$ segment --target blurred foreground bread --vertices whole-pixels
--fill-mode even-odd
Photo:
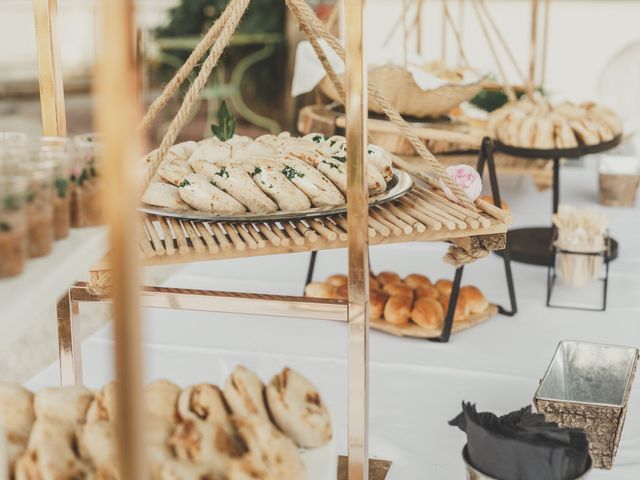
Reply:
[[[410,274],[404,279],[403,283],[408,286],[412,288],[416,289],[420,287],[426,287],[433,286],[429,278],[425,276],[418,274]]]

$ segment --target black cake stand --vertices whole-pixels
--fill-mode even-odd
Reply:
[[[532,159],[548,159],[553,160],[553,183],[552,188],[553,196],[552,211],[554,215],[558,210],[560,192],[560,184],[559,179],[561,158],[574,159],[587,155],[604,152],[614,148],[620,144],[622,135],[618,135],[610,141],[595,145],[566,149],[538,149],[515,147],[495,142],[494,147],[495,151],[522,158]],[[517,262],[541,266],[550,266],[553,261],[552,243],[554,234],[553,226],[547,227],[527,227],[508,231],[507,238],[511,251],[511,259]],[[618,243],[611,238],[611,244],[610,261],[618,256]],[[504,251],[495,251],[499,255]]]

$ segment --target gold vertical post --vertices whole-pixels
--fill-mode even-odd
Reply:
[[[441,61],[444,62],[446,61],[447,51],[447,25],[445,12],[446,4],[446,0],[442,0],[442,20],[441,25],[442,23],[441,32]]]
[[[136,206],[138,202],[138,184],[135,165],[141,149],[136,137],[140,114],[137,95],[137,73],[135,64],[133,0],[101,0],[101,53],[95,78],[98,96],[97,123],[100,132],[104,135],[105,209],[110,230],[111,293],[113,300],[112,310],[115,335],[115,365],[118,388],[117,397],[117,431],[120,478],[129,480],[146,479],[143,427],[141,335],[139,313],[139,253],[136,248],[138,221]]]
[[[548,53],[549,28],[550,16],[550,0],[545,0],[544,5],[544,16],[543,37],[542,58],[541,65],[540,82],[540,86],[544,91],[545,80],[546,82],[546,76]]]
[[[64,104],[64,93],[62,73],[60,64],[59,47],[56,32],[57,8],[57,0],[33,0],[36,35],[36,41],[39,75],[39,85],[43,132],[44,136],[66,136],[66,118]]]
[[[423,38],[422,19],[424,4],[424,0],[417,0],[416,5],[417,10],[415,19],[416,41],[416,51],[418,55],[421,55],[423,51]]]
[[[529,69],[529,74],[527,84],[527,93],[530,98],[532,98],[534,88],[536,67],[537,55],[537,33],[538,28],[537,24],[538,14],[538,0],[531,0],[531,37]]]
[[[348,426],[349,444],[348,479],[353,480],[368,480],[368,414],[369,294],[368,207],[368,193],[366,179],[367,131],[367,73],[364,48],[364,0],[345,0],[345,22],[349,27],[346,32],[346,72],[345,76],[346,90],[346,131],[348,158],[348,196],[347,209],[348,215],[349,317],[348,342]]]

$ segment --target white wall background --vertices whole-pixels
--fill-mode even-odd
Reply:
[[[598,78],[608,59],[623,47],[633,41],[640,41],[640,0],[551,0],[550,45],[547,72],[547,89],[577,99],[596,97]],[[0,0],[0,81],[34,78],[36,73],[36,61],[32,7],[32,0]],[[95,52],[95,0],[59,0],[60,10],[59,29],[63,66],[66,75],[85,73],[92,65]],[[528,0],[486,0],[487,5],[520,61],[522,67],[526,69],[529,52],[529,18],[530,8]],[[399,14],[402,4],[401,0],[367,0],[367,47],[376,50]],[[449,0],[454,18],[458,18],[457,10],[461,2],[465,3],[464,40],[468,57],[478,66],[491,66],[493,62],[469,0]],[[440,55],[441,31],[441,4],[439,0],[425,0],[423,36],[426,52],[435,58]],[[138,0],[139,21],[145,25],[154,25],[164,21],[166,9],[178,0]],[[454,48],[453,37],[448,41],[450,54]],[[396,36],[394,44],[399,47],[401,39]]]

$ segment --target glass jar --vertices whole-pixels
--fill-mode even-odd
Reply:
[[[54,182],[55,190],[53,204],[54,237],[56,241],[68,237],[71,224],[71,200],[73,193],[74,184],[71,180],[71,163],[74,156],[74,149],[73,144],[67,137],[40,137],[39,141],[35,143],[33,157],[35,161],[50,161],[55,163]]]
[[[0,278],[16,276],[22,272],[26,263],[28,246],[28,234],[25,202],[28,182],[26,178],[21,176],[0,175]]]
[[[28,185],[26,195],[26,204],[29,235],[29,257],[34,258],[44,256],[50,253],[53,247],[54,233],[53,205],[54,201],[54,185],[56,165],[54,161],[46,160],[30,161],[25,163],[22,168],[28,179]]]
[[[77,227],[85,227],[103,224],[103,203],[101,169],[99,161],[102,154],[102,145],[100,137],[95,132],[74,137],[74,144],[76,152],[75,160],[72,170],[72,178],[75,184],[74,195],[72,199],[72,226]]]
[[[71,158],[68,152],[55,150],[51,151],[43,150],[38,153],[36,163],[52,163],[54,166],[54,174],[53,183],[54,187],[53,202],[53,212],[54,240],[66,239],[69,235],[71,220],[71,193],[70,188],[71,184],[70,180],[71,172]]]

